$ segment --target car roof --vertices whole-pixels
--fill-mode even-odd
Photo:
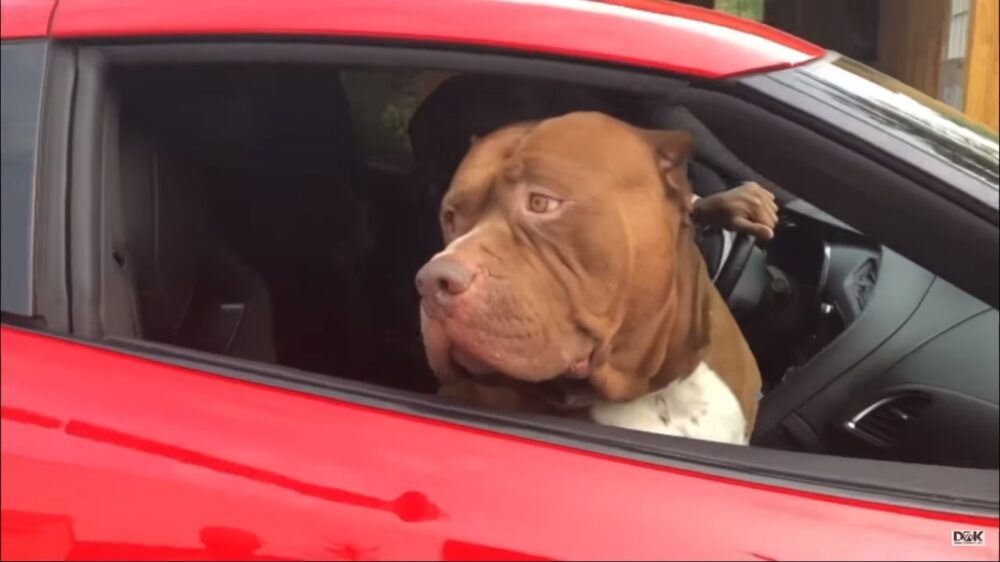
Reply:
[[[714,11],[671,2],[644,0],[619,0],[613,3],[580,0],[254,0],[147,0],[2,0],[2,36],[5,40],[49,35],[57,38],[235,36],[274,35],[308,37],[339,37],[417,41],[516,50],[664,70],[711,78],[719,78],[798,65],[824,55],[821,48],[770,27]]]

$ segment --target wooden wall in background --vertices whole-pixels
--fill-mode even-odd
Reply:
[[[971,0],[971,14],[966,57],[951,53],[953,63],[944,61],[952,18],[952,0],[764,0],[763,22],[863,62],[937,99],[945,98],[972,118],[998,130],[1000,108],[1000,42],[1000,0]],[[705,6],[714,5],[713,0],[679,0],[687,3]]]
[[[950,17],[950,0],[882,0],[880,4],[878,42],[878,59],[875,64],[878,69],[936,98],[940,96],[941,88],[943,47],[947,39],[947,27]]]
[[[849,11],[849,1],[781,0],[768,0],[765,5],[764,19],[766,23],[829,49],[857,58],[856,53],[851,52],[851,29],[852,23]]]
[[[970,40],[966,62],[966,77],[964,110],[966,114],[996,130],[1000,129],[1000,62],[1000,33],[997,28],[1000,15],[998,8],[998,0],[974,0],[969,36]]]

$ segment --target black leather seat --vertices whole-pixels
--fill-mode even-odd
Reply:
[[[279,363],[349,378],[366,378],[371,355],[379,352],[370,348],[372,314],[363,293],[362,269],[373,244],[365,189],[358,179],[356,153],[348,103],[336,71],[311,67],[257,65],[251,68],[229,68],[188,81],[201,85],[189,94],[192,104],[172,102],[175,113],[163,126],[173,128],[172,141],[194,159],[200,159],[214,183],[210,196],[212,221],[245,261],[264,278],[274,301],[274,331]]]
[[[134,293],[131,299],[137,334],[145,339],[243,358],[270,362],[275,360],[270,297],[265,284],[214,231],[207,215],[205,191],[211,188],[189,162],[150,138],[144,126],[124,114],[119,139],[120,150],[119,191],[116,204],[111,206],[113,227],[120,232],[121,242],[117,246],[114,259],[130,280]]]
[[[365,198],[355,179],[353,138],[347,102],[336,73],[309,67],[254,65],[162,68],[130,72],[120,78],[124,102],[121,133],[122,165],[123,239],[128,240],[125,261],[138,288],[136,300],[145,337],[216,352],[259,358],[311,370],[359,378],[366,364],[367,323],[372,319],[361,292],[360,266],[371,246]]]

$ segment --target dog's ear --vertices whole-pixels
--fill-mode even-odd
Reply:
[[[660,130],[638,129],[639,134],[650,146],[656,159],[656,164],[662,178],[667,196],[676,201],[687,214],[691,211],[693,195],[693,190],[687,178],[687,163],[693,152],[694,139],[689,132],[678,130]]]

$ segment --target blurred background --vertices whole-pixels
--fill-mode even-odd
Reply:
[[[853,58],[949,104],[996,131],[999,127],[998,70],[998,21],[1000,17],[997,0],[678,0],[682,3],[711,8],[762,22]]]

